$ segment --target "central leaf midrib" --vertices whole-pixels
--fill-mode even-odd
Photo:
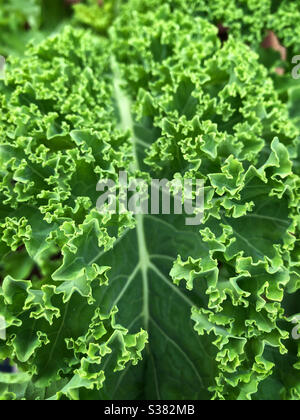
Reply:
[[[143,286],[143,307],[144,325],[146,330],[148,330],[150,313],[149,312],[149,292],[148,275],[148,271],[150,267],[150,259],[146,243],[144,228],[144,220],[143,215],[137,215],[137,236],[139,253],[140,267],[142,276]]]
[[[139,171],[140,167],[139,166],[137,146],[138,142],[134,134],[134,125],[131,113],[131,101],[121,88],[122,81],[119,72],[115,59],[112,60],[112,65],[114,76],[114,85],[115,95],[120,115],[122,129],[131,133],[132,148],[134,160],[133,161],[133,171]],[[146,330],[148,330],[149,322],[149,295],[148,272],[151,266],[149,253],[147,248],[144,227],[144,216],[141,214],[135,216],[137,224],[136,227],[138,247],[139,257],[139,266],[141,271],[143,284],[143,308],[144,326]]]

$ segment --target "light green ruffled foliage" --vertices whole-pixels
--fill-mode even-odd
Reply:
[[[165,0],[173,10],[180,10],[190,15],[195,16],[202,17],[214,24],[221,24],[229,30],[230,35],[241,38],[246,41],[255,45],[260,41],[266,32],[265,22],[271,12],[271,0],[262,0],[258,2],[254,0],[217,0],[213,1],[207,0]],[[131,7],[142,12],[146,10],[152,10],[158,7],[162,4],[161,0],[127,0]]]
[[[122,0],[85,0],[74,5],[74,22],[78,24],[79,23],[90,27],[99,32],[105,32],[109,27],[118,14],[121,4]]]
[[[300,54],[300,31],[299,27],[300,15],[300,0],[292,1],[293,2],[285,0],[274,4],[274,13],[269,16],[268,21],[268,26],[274,29],[282,44],[286,48],[287,56],[287,60],[279,64],[280,67],[284,68],[285,72],[284,76],[273,75],[276,88],[280,94],[281,99],[287,103],[289,108],[290,115],[300,131],[300,119],[298,109],[299,111],[300,99],[300,85],[299,80],[294,80],[291,76],[292,68],[296,65],[292,61],[293,57]],[[273,62],[273,69],[278,65],[278,61]],[[300,173],[300,168],[298,162],[298,173]]]
[[[300,54],[300,31],[299,27],[300,15],[300,0],[291,1],[287,0],[278,1],[274,0],[264,0],[260,1],[252,0],[167,0],[163,3],[168,3],[172,10],[180,10],[189,15],[202,17],[217,26],[222,25],[227,32],[229,39],[241,40],[251,46],[260,56],[260,60],[269,71],[269,75],[273,80],[280,99],[287,104],[290,117],[300,131],[300,119],[298,110],[300,105],[300,85],[299,80],[293,80],[291,73],[295,64],[291,62],[293,57]],[[272,49],[263,47],[262,43],[270,30],[278,36],[280,44],[286,48],[286,61],[282,60],[279,52]],[[131,8],[142,12],[154,10],[162,4],[161,0],[127,0]],[[283,68],[284,74],[278,75],[277,68]],[[300,170],[298,163],[297,168],[298,174]]]
[[[298,343],[290,336],[294,326],[289,320],[299,311],[300,267],[299,234],[299,179],[293,167],[299,143],[297,129],[289,119],[287,107],[280,101],[267,71],[259,62],[258,55],[240,41],[231,39],[221,47],[216,27],[199,17],[194,17],[166,5],[141,13],[130,5],[124,7],[109,32],[108,40],[84,30],[66,29],[60,34],[29,50],[25,59],[11,59],[5,83],[1,83],[0,206],[0,273],[3,283],[0,293],[0,313],[7,321],[7,340],[0,342],[0,359],[10,358],[22,373],[0,376],[0,394],[2,399],[252,399],[300,399],[300,385]],[[184,216],[134,216],[127,212],[117,215],[96,213],[97,182],[108,177],[116,181],[119,170],[127,170],[130,177],[181,179],[194,177],[205,181],[205,221],[200,227],[187,227]]]
[[[275,86],[280,95],[280,99],[288,104],[290,116],[300,130],[300,119],[297,112],[300,105],[300,92],[299,81],[294,81],[291,76],[293,66],[292,57],[300,54],[300,31],[298,23],[300,19],[300,1],[278,0],[222,0],[167,0],[163,2],[159,0],[106,0],[99,4],[99,0],[85,0],[75,5],[75,22],[80,22],[102,32],[106,30],[118,13],[122,6],[128,4],[132,9],[143,13],[157,9],[163,3],[169,4],[172,10],[179,10],[194,17],[202,17],[217,26],[221,24],[227,31],[229,38],[239,39],[246,43],[259,53],[260,61],[269,69],[270,75],[274,79]],[[263,48],[262,43],[269,31],[274,31],[281,43],[287,50],[287,61],[282,61],[279,52],[269,48]],[[285,75],[278,75],[276,70],[279,66],[285,70]]]
[[[288,49],[289,55],[291,58],[291,54],[299,54],[300,50],[300,32],[298,23],[300,18],[300,1],[298,0],[292,1],[284,0],[279,2],[273,1],[272,4],[272,13],[268,17],[268,26],[275,31],[284,46]]]
[[[233,36],[239,38],[257,48],[266,35],[268,30],[273,30],[286,48],[291,48],[294,52],[299,53],[300,43],[299,39],[300,37],[298,24],[300,15],[300,4],[299,0],[289,1],[291,0],[262,0],[258,2],[255,0],[217,0],[213,1],[207,0],[166,0],[165,3],[168,3],[173,10],[180,10],[191,15],[203,17],[208,20],[213,24],[221,24],[228,29],[228,33]],[[133,9],[143,12],[152,10],[158,7],[162,4],[161,0],[127,0]]]

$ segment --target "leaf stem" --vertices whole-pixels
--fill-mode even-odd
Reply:
[[[118,67],[114,58],[112,60],[112,67],[114,75],[114,82],[115,96],[116,98],[121,120],[121,125],[124,130],[131,132],[131,138],[133,154],[133,163],[132,167],[135,172],[140,170],[138,158],[137,147],[138,141],[135,136],[134,131],[134,125],[131,112],[131,101],[121,88],[122,84],[122,81]],[[144,228],[144,216],[141,214],[136,215],[137,227],[137,237],[140,263],[139,264],[142,275],[143,287],[143,308],[144,326],[147,331],[148,328],[150,315],[149,312],[149,294],[148,273],[151,263],[146,243]]]

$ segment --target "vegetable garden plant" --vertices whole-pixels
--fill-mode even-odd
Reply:
[[[32,40],[25,48],[14,48],[3,39],[2,53],[8,56],[5,77],[0,83],[0,279],[0,314],[6,322],[6,340],[0,340],[0,360],[8,359],[18,368],[15,374],[0,374],[0,399],[101,400],[125,399],[184,400],[300,400],[300,349],[296,325],[292,322],[299,312],[300,282],[299,213],[299,81],[293,80],[289,71],[290,62],[281,63],[286,73],[280,76],[274,71],[279,59],[274,51],[262,49],[261,44],[268,30],[274,30],[286,48],[289,59],[300,50],[297,22],[300,15],[300,2],[235,0],[167,0],[91,1],[79,2],[71,9],[59,1],[47,6],[52,19],[43,23],[43,1],[36,1],[28,17],[29,5],[9,0],[16,13],[6,15],[4,2],[0,3],[5,28],[21,41],[25,22],[34,17],[37,26],[27,28],[26,36]],[[128,211],[102,214],[96,209],[98,181],[108,178],[117,181],[120,170],[127,172],[132,179],[199,179],[204,181],[204,218],[201,226],[186,226],[184,215],[135,215]],[[228,30],[228,40],[219,40],[220,23]]]

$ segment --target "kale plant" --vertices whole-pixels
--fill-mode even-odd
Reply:
[[[292,322],[299,311],[300,267],[299,229],[299,131],[273,81],[252,45],[243,36],[229,37],[228,42],[221,42],[215,22],[199,13],[187,13],[181,2],[157,1],[147,10],[132,0],[108,9],[107,24],[89,29],[89,23],[77,17],[56,35],[27,47],[25,58],[12,57],[8,62],[5,80],[0,85],[1,114],[0,121],[0,247],[1,263],[0,314],[6,322],[6,340],[0,340],[0,360],[10,359],[18,368],[17,374],[0,374],[0,399],[100,399],[291,400],[300,400],[300,349],[297,330]],[[198,179],[204,183],[204,218],[201,226],[186,226],[184,215],[134,214],[128,210],[102,213],[97,210],[99,180],[110,179],[118,186],[120,170],[126,172],[130,179],[142,178],[147,184],[153,179],[181,180]]]

